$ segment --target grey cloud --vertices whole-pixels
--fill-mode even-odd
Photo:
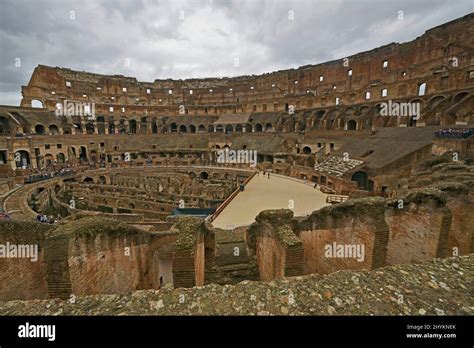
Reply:
[[[402,42],[412,40],[430,28],[472,12],[472,0],[447,1],[443,0],[357,0],[181,0],[104,0],[94,1],[72,0],[3,0],[0,16],[0,104],[19,104],[21,97],[21,85],[27,84],[35,65],[43,64],[107,74],[121,74],[135,77],[142,81],[152,81],[157,78],[184,78],[257,74],[340,58],[393,42]],[[404,21],[398,21],[398,11],[403,11]],[[15,67],[15,58],[21,58],[21,67]],[[233,67],[234,58],[239,58],[240,67]],[[131,60],[130,68],[123,63],[126,58]],[[289,11],[294,11],[294,20],[289,19]],[[70,19],[71,11],[76,15],[75,20]],[[180,10],[184,16],[184,20],[179,18]]]

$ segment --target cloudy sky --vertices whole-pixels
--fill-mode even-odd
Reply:
[[[107,74],[121,74],[135,77],[142,81],[152,81],[157,78],[220,77],[263,73],[336,59],[393,42],[409,41],[423,34],[425,30],[474,11],[473,0],[280,0],[35,0],[0,0],[0,104],[19,105],[21,97],[21,85],[27,84],[35,66],[41,64]]]

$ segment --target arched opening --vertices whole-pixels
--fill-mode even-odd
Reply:
[[[189,131],[192,133],[196,133],[196,126],[194,125],[190,125],[189,127]]]
[[[65,155],[62,153],[58,153],[57,156],[57,163],[65,163]]]
[[[152,126],[152,132],[153,134],[157,134],[158,132],[158,126],[154,123]]]
[[[199,133],[204,132],[205,132],[205,128],[206,129],[204,125],[199,125],[198,128],[198,132],[201,132]]]
[[[106,177],[104,176],[100,176],[98,182],[101,184],[105,185],[106,183]]]
[[[45,127],[43,125],[39,124],[35,126],[35,133],[39,135],[44,135],[45,133]]]
[[[252,125],[250,124],[246,124],[245,127],[245,132],[251,133],[252,131]]]
[[[243,132],[243,126],[241,124],[237,124],[235,128],[235,132]]]
[[[261,124],[257,123],[255,126],[255,132],[262,132],[263,128]]]
[[[222,124],[221,126],[220,124],[216,126],[216,132],[222,132],[220,133],[224,132],[224,128]]]
[[[265,132],[269,132],[273,131],[273,125],[269,123],[268,122],[265,126]]]
[[[10,133],[10,128],[9,121],[7,118],[3,117],[0,116],[0,135],[5,135]]]
[[[225,129],[225,133],[227,134],[231,134],[233,131],[233,126],[231,125],[227,125]]]
[[[45,164],[48,166],[50,166],[54,164],[54,159],[52,154],[47,154],[44,156]]]
[[[170,126],[170,132],[172,133],[176,133],[177,131],[177,125],[176,123],[172,123]]]
[[[302,153],[309,155],[307,154],[311,154],[312,151],[310,147],[306,146],[304,147],[303,147],[302,151],[304,152]]]
[[[354,120],[349,120],[347,123],[347,130],[356,130],[357,128],[357,122]]]
[[[208,179],[209,175],[207,172],[201,172],[200,174],[200,178],[203,179]]]
[[[356,181],[359,189],[366,190],[368,189],[368,178],[367,173],[366,173],[362,171],[358,171],[354,173],[351,178],[352,181]]]
[[[110,123],[108,129],[109,127],[109,134],[115,134],[115,125],[114,123]]]
[[[35,99],[34,98],[31,102],[31,107],[34,108],[44,108],[43,104],[44,103],[39,100]]]
[[[91,160],[92,162],[96,162],[97,160],[97,151],[93,150],[91,150],[90,153]]]
[[[426,88],[427,86],[425,82],[424,82],[420,84],[419,83],[418,90],[418,96],[424,96],[426,93]]]
[[[94,181],[91,177],[87,177],[83,179],[83,183],[89,184],[93,184],[94,182]]]
[[[77,134],[81,134],[83,133],[82,129],[82,125],[79,123],[74,123],[73,126],[75,130],[76,135]]]
[[[98,116],[96,122],[97,120],[97,126],[98,134],[105,134],[105,120],[103,116]]]
[[[0,151],[0,164],[6,164],[7,162],[7,152],[5,151]]]
[[[213,131],[214,133],[214,126],[213,125],[209,125],[208,128],[208,132],[212,133]]]
[[[30,165],[30,157],[29,152],[28,152],[24,150],[20,150],[16,152],[15,151],[15,156],[16,168],[20,168],[25,169]]]
[[[466,92],[461,92],[454,96],[453,100],[453,104],[455,104],[459,102],[465,97],[469,94]]]
[[[187,131],[187,127],[184,125],[180,125],[179,128],[179,132],[182,133],[186,133]]]
[[[86,126],[86,134],[87,134],[91,135],[95,133],[95,127],[93,123],[88,123]]]
[[[444,99],[445,101],[445,97],[443,96],[438,95],[430,99],[427,106],[430,110],[431,109],[435,107],[440,104]]]
[[[79,158],[82,160],[87,160],[88,156],[87,158],[87,152],[86,147],[82,146],[80,147]]]
[[[135,209],[135,204],[131,202],[128,204],[128,205],[130,209]]]
[[[136,134],[137,132],[137,122],[134,120],[130,120],[129,123],[129,132],[132,134]]]

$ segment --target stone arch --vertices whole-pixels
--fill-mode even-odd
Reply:
[[[352,120],[348,120],[346,124],[346,129],[349,130],[356,130],[357,128],[357,122],[355,120],[351,119]]]
[[[8,119],[6,117],[0,116],[0,135],[3,135],[10,134],[11,130],[10,127],[10,123]]]
[[[215,127],[215,131],[218,132],[222,132],[220,133],[224,132],[224,128],[223,125],[219,124]]]
[[[196,133],[196,126],[191,124],[189,127],[190,134],[191,133]]]
[[[24,150],[20,150],[16,151],[14,155],[15,155],[14,159],[16,163],[16,168],[23,168],[23,169],[27,168],[30,164],[30,155],[28,151]]]
[[[215,131],[214,126],[213,125],[209,125],[208,128],[208,132],[210,132],[211,133]]]
[[[227,134],[231,134],[234,130],[233,126],[231,125],[226,125],[225,129],[225,133]]]
[[[98,179],[98,183],[101,184],[105,185],[107,182],[107,181],[106,177],[102,175],[102,177],[101,175]]]
[[[333,109],[325,115],[325,129],[329,130],[334,129],[336,125],[335,122],[339,115],[339,111],[335,109]]]
[[[209,174],[206,172],[204,171],[200,173],[199,177],[202,179],[207,179],[209,178]]]
[[[103,116],[98,116],[96,120],[97,124],[98,135],[99,134],[105,134],[105,120]]]
[[[90,184],[94,183],[94,179],[91,177],[85,177],[82,181],[83,183]]]
[[[245,127],[245,132],[251,133],[252,131],[252,125],[250,124],[246,124]]]
[[[205,126],[201,124],[201,125],[198,126],[197,131],[197,132],[201,133],[206,131],[206,130]]]
[[[85,146],[81,146],[79,152],[79,158],[82,160],[87,160],[88,156],[87,155],[87,150]]]
[[[57,163],[64,163],[66,162],[65,157],[66,156],[62,153],[58,153],[56,157]]]
[[[184,125],[180,125],[179,128],[179,132],[182,133],[186,133],[187,131],[187,127]]]
[[[94,123],[90,122],[86,124],[86,134],[87,134],[91,135],[95,133],[95,127]]]
[[[273,125],[270,123],[266,123],[265,126],[265,132],[272,132],[273,130]]]
[[[453,104],[455,104],[459,102],[465,97],[470,94],[466,91],[462,91],[453,96],[452,101]]]
[[[45,154],[44,158],[45,162],[46,165],[49,166],[54,164],[54,159],[53,155],[48,153],[49,154]]]
[[[446,97],[442,95],[437,95],[430,98],[427,103],[427,107],[430,109],[437,106],[439,104],[446,99]]]
[[[173,122],[172,124],[171,122],[170,128],[170,132],[172,133],[176,133],[178,128],[177,124]]]
[[[263,127],[260,123],[256,123],[258,124],[255,124],[254,131],[257,132],[261,132],[263,131]]]
[[[137,132],[137,121],[133,119],[129,121],[129,133],[134,134],[138,133]]]
[[[57,135],[59,134],[59,130],[58,126],[54,125],[56,124],[51,124],[48,128],[48,133],[52,135]]]
[[[237,124],[235,127],[235,132],[243,132],[243,126],[241,124]]]
[[[127,132],[128,121],[126,119],[122,118],[119,122],[118,129],[119,134],[126,134]]]
[[[312,150],[309,146],[304,146],[302,150],[303,154],[311,154]]]
[[[40,100],[36,99],[32,99],[34,100],[31,100],[31,107],[34,108],[44,108],[44,103]]]
[[[368,189],[368,176],[366,172],[362,171],[358,171],[354,173],[351,178],[351,181],[356,181],[359,189],[366,190]]]
[[[40,135],[44,135],[45,133],[45,127],[41,124],[37,124],[35,127],[35,133]]]

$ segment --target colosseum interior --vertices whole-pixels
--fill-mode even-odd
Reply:
[[[112,313],[101,307],[101,296],[129,294],[146,289],[157,304],[183,293],[203,296],[228,289],[237,299],[242,294],[263,293],[273,284],[314,282],[318,287],[316,304],[282,307],[278,301],[240,311],[222,299],[221,310],[208,302],[193,309],[153,306],[141,313],[163,314],[260,314],[361,313],[349,304],[342,309],[327,282],[342,282],[360,277],[370,284],[384,270],[412,282],[417,293],[443,291],[442,281],[459,284],[447,305],[439,311],[448,314],[474,314],[465,277],[473,277],[474,225],[474,13],[433,28],[408,43],[392,43],[342,59],[259,75],[222,78],[140,81],[133,77],[105,75],[37,64],[27,85],[21,87],[21,106],[0,105],[0,201],[3,212],[0,224],[0,308],[3,313],[57,313],[69,314]],[[410,308],[387,303],[387,307],[373,307],[365,314],[413,314]],[[420,276],[415,279],[418,264],[445,270],[437,282]],[[10,246],[37,246],[35,260],[13,256]],[[90,305],[81,312],[69,300],[76,297]],[[453,264],[463,266],[466,274],[455,276]],[[18,299],[31,306],[17,307]],[[415,295],[397,290],[413,300]],[[437,314],[434,305],[427,314]]]

